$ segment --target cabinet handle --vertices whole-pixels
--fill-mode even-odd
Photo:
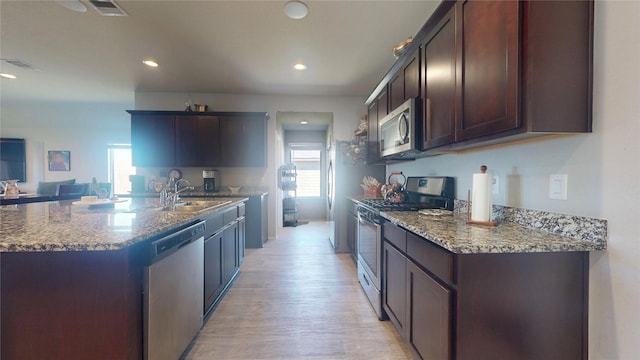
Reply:
[[[400,141],[400,145],[408,143],[409,133],[409,121],[405,113],[403,112],[398,119],[398,124],[397,128],[398,136]],[[404,134],[403,131],[403,126],[404,128]]]

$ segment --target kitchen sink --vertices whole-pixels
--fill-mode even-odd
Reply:
[[[146,206],[138,208],[131,210],[131,212],[163,211],[168,212],[199,212],[209,210],[229,204],[232,201],[228,200],[202,200],[198,201],[185,201],[176,203],[175,206],[169,206],[165,207],[157,206]]]

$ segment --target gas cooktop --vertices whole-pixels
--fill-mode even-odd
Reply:
[[[381,199],[365,199],[361,201],[361,206],[366,208],[370,211],[376,212],[385,211],[415,211],[423,209],[438,209],[453,210],[454,196],[454,179],[451,177],[428,177],[408,177],[406,185],[407,195],[407,201],[400,203],[394,203]]]

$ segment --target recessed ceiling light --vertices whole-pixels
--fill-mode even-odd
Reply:
[[[159,65],[157,61],[153,59],[146,59],[142,61],[143,63],[144,64],[150,67],[151,67],[155,68],[159,66]]]
[[[308,8],[307,5],[300,1],[293,1],[289,1],[289,2],[285,4],[284,9],[285,14],[290,18],[295,19],[301,19],[307,16],[308,12]]]
[[[307,123],[309,122],[304,120],[300,122],[300,124],[305,125],[309,124]]]
[[[0,73],[0,77],[8,79],[15,79],[18,78],[14,75],[6,73]]]
[[[303,70],[307,69],[307,66],[305,64],[301,63],[296,63],[294,66],[295,69],[298,70]]]

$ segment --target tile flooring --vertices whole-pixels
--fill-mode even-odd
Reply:
[[[367,359],[411,359],[410,352],[403,344],[389,321],[378,321],[358,283],[355,266],[349,254],[334,254],[327,237],[328,225],[323,222],[313,222],[293,228],[284,228],[277,239],[269,241],[263,249],[249,249],[238,277],[203,328],[185,358],[189,360],[266,359],[342,359],[346,360]]]

